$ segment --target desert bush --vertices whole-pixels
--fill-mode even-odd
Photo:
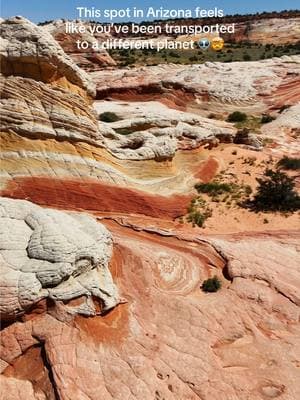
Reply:
[[[219,195],[225,193],[232,192],[233,188],[232,184],[228,183],[219,182],[215,181],[210,181],[212,182],[204,183],[200,183],[195,185],[195,189],[200,193],[206,193],[213,196]]]
[[[203,227],[205,222],[211,215],[211,213],[195,210],[188,214],[188,221],[193,223],[193,225],[196,225],[200,227]]]
[[[230,122],[243,122],[247,120],[247,115],[245,113],[238,111],[234,111],[234,112],[228,115],[227,121]]]
[[[197,62],[198,60],[197,56],[191,56],[190,58],[189,56],[189,61],[192,62]]]
[[[283,212],[292,211],[300,210],[300,197],[295,190],[295,186],[294,179],[288,176],[284,173],[278,170],[266,169],[262,178],[257,178],[258,184],[257,191],[253,199],[250,204],[255,211],[279,211]]]
[[[109,123],[118,121],[121,119],[113,112],[112,112],[106,111],[108,112],[104,112],[99,115],[99,119],[100,121]]]
[[[251,57],[248,53],[245,53],[243,56],[243,60],[246,61],[251,61],[252,58]]]
[[[170,57],[176,58],[180,58],[180,55],[174,51],[170,51],[169,54]]]
[[[300,158],[293,158],[285,156],[279,160],[277,164],[278,167],[281,168],[288,170],[300,170]]]
[[[271,122],[275,119],[274,117],[268,114],[263,114],[265,115],[262,115],[261,119],[261,123],[263,124]]]
[[[205,222],[208,218],[212,216],[212,211],[207,205],[206,201],[199,196],[191,200],[190,206],[188,208],[188,214],[187,218],[188,222],[190,222],[195,226],[203,227]]]
[[[212,277],[214,278],[210,278],[204,281],[201,287],[201,289],[205,292],[217,292],[221,287],[221,283],[220,279],[216,276]]]

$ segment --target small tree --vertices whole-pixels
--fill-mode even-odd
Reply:
[[[258,178],[257,180],[259,184],[256,193],[252,202],[251,202],[254,209],[258,211],[295,211],[300,209],[300,197],[294,189],[295,187],[294,179],[289,177],[284,173],[278,170],[274,171],[270,169],[266,169],[263,178]]]
[[[212,277],[214,278],[210,278],[204,281],[201,287],[201,289],[205,292],[214,292],[218,291],[221,287],[221,282],[217,276]]]

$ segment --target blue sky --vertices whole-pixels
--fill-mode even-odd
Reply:
[[[17,15],[21,15],[30,19],[35,22],[40,22],[46,20],[62,18],[71,19],[77,18],[76,9],[79,6],[93,7],[104,9],[134,7],[143,8],[153,7],[158,8],[162,6],[169,9],[180,8],[186,9],[198,6],[206,9],[218,7],[224,10],[225,14],[243,13],[252,13],[264,11],[268,11],[288,9],[299,9],[300,0],[235,0],[237,1],[229,0],[181,0],[145,0],[141,1],[135,0],[93,0],[52,0],[48,1],[36,0],[1,0],[1,17],[7,17]]]

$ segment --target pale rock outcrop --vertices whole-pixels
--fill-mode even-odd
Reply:
[[[234,138],[233,142],[236,144],[243,144],[249,147],[250,149],[261,150],[263,146],[262,142],[259,137],[248,129],[243,129],[238,131]]]
[[[118,101],[100,101],[94,103],[94,107],[101,119],[101,114],[107,112],[114,112],[120,120],[111,123],[99,122],[99,130],[103,135],[106,148],[113,154],[119,158],[124,159],[140,160],[145,159],[153,159],[160,160],[173,158],[177,149],[192,149],[204,146],[214,147],[220,142],[225,141],[232,142],[236,130],[228,123],[220,121],[213,121],[196,114],[184,112],[169,108],[161,103],[155,101],[130,103]]]
[[[255,20],[249,23],[245,22],[241,23],[237,23],[235,27],[235,34],[232,36],[237,40],[245,40],[249,41],[253,43],[260,43],[265,44],[269,43],[279,45],[290,43],[295,43],[299,42],[299,31],[300,17],[295,17],[293,18],[279,18],[263,19],[256,21]]]
[[[300,101],[298,104],[289,107],[277,116],[275,120],[269,123],[264,125],[261,129],[265,137],[276,143],[276,147],[274,150],[275,153],[283,154],[289,154],[297,157],[300,152],[300,144],[299,140],[300,130]]]
[[[106,39],[110,38],[111,34],[105,33],[97,34],[96,31],[93,35],[89,29],[90,23],[78,20],[70,21],[59,19],[43,25],[42,28],[51,33],[54,38],[62,47],[66,54],[68,54],[79,67],[87,71],[96,71],[108,67],[116,66],[116,63],[106,50],[102,49],[93,50],[93,43],[95,42],[100,43]],[[86,30],[84,33],[66,33],[66,23],[71,23],[77,26],[85,26]],[[89,48],[85,50],[77,48],[76,40],[84,41],[89,43]]]
[[[197,239],[194,234],[172,233],[163,236],[154,228],[153,232],[140,231],[112,224],[112,233],[114,237],[114,268],[118,285],[128,300],[104,317],[84,318],[78,315],[72,323],[59,320],[48,314],[22,323],[18,322],[7,327],[3,332],[0,358],[9,365],[3,371],[7,387],[13,385],[14,394],[20,383],[12,380],[21,375],[26,383],[26,391],[42,395],[34,373],[26,370],[28,363],[38,364],[29,353],[33,346],[42,346],[53,376],[52,384],[61,399],[146,400],[160,399],[173,400],[185,399],[228,400],[267,400],[271,399],[290,400],[298,399],[300,394],[299,375],[300,338],[299,315],[299,252],[297,248],[297,236],[289,235],[257,237],[245,236]],[[222,281],[222,289],[216,293],[204,293],[199,289],[203,280],[216,273]],[[221,275],[227,268],[231,281]]]
[[[95,87],[90,77],[75,64],[71,58],[65,54],[63,50],[60,46],[47,31],[37,26],[25,18],[17,16],[6,20],[3,20],[0,27],[2,40],[0,49],[1,63],[1,72],[5,75],[16,75],[46,82],[54,82],[64,77],[71,83],[85,90],[89,94],[94,96],[95,92]]]
[[[65,89],[56,87],[54,88],[41,82],[37,82],[31,79],[14,76],[6,77],[0,76],[1,111],[1,128],[2,132],[12,131],[24,136],[45,139],[51,137],[60,140],[67,139],[71,141],[83,141],[100,145],[101,136],[98,130],[97,122],[95,114],[84,98]]]
[[[96,72],[91,74],[97,85],[97,99],[103,99],[109,97],[130,101],[131,100],[158,100],[174,106],[180,105],[186,107],[190,105],[206,110],[220,112],[228,112],[235,110],[244,110],[248,113],[261,113],[275,106],[279,109],[283,104],[296,104],[300,99],[299,83],[300,79],[300,56],[296,55],[252,62],[234,62],[230,63],[208,62],[197,65],[179,65],[169,64],[147,67],[142,67],[130,69],[121,69],[113,71],[104,71],[100,74]]]
[[[50,209],[43,209],[38,206],[26,201],[0,198],[1,226],[1,317],[5,319],[12,319],[23,313],[30,307],[42,299],[49,298],[55,301],[67,302],[76,298],[83,297],[84,301],[80,305],[68,307],[70,312],[77,312],[87,315],[95,315],[96,311],[92,299],[93,295],[103,306],[103,310],[110,309],[118,303],[118,293],[111,276],[108,268],[112,247],[112,240],[109,232],[92,218],[85,215],[68,214]]]

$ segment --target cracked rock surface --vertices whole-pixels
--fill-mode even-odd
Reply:
[[[23,313],[40,300],[47,298],[57,301],[67,302],[73,299],[83,297],[87,300],[77,307],[78,312],[88,315],[95,315],[96,311],[91,300],[92,296],[98,299],[103,305],[103,310],[109,309],[118,303],[118,293],[108,268],[112,246],[112,238],[107,229],[92,218],[85,215],[68,214],[50,209],[44,209],[26,201],[1,198],[0,202],[1,224],[0,246],[1,256],[1,318],[15,318]],[[71,307],[70,311],[76,312],[76,307]]]

